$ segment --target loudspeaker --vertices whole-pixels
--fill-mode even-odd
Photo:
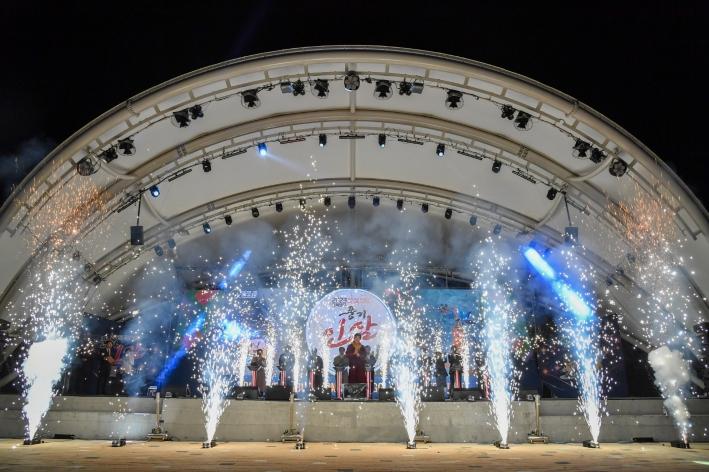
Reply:
[[[537,390],[520,390],[517,396],[517,400],[524,401],[534,401],[534,395],[535,395],[539,394]]]
[[[454,388],[451,393],[451,400],[456,401],[474,401],[483,400],[484,396],[481,390],[477,388],[462,388],[458,389]]]
[[[131,242],[131,246],[144,245],[143,230],[143,226],[130,226]]]
[[[445,387],[441,386],[429,386],[427,387],[423,387],[422,392],[422,401],[436,402],[440,402],[445,401]]]
[[[378,393],[378,397],[379,401],[395,401],[395,392],[394,388],[379,388]]]
[[[344,398],[361,399],[366,399],[366,383],[344,383],[343,388]]]
[[[288,401],[289,399],[291,390],[290,387],[278,385],[268,386],[266,390],[265,397],[266,400],[277,401]]]
[[[234,397],[238,398],[242,398],[245,400],[258,400],[258,391],[257,387],[253,386],[243,386],[241,387],[235,387],[233,393]]]
[[[311,391],[311,392],[315,397],[318,401],[328,401],[332,399],[331,392],[329,389],[322,388],[318,388]]]

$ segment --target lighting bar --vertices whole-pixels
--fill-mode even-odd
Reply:
[[[194,169],[190,168],[185,168],[174,173],[166,180],[169,182],[171,182],[189,173]]]
[[[342,134],[344,135],[339,135],[339,139],[364,139],[365,137],[364,135],[356,134]]]
[[[531,175],[519,168],[517,168],[512,172],[513,174],[518,176],[525,180],[535,184],[537,183],[537,180]]]
[[[279,140],[280,145],[281,144],[287,144],[305,141],[306,139],[305,137],[301,136],[297,136],[290,138],[286,138]]]
[[[483,156],[479,154],[473,153],[463,150],[458,150],[457,153],[465,156],[473,158],[479,160],[483,160]]]
[[[423,141],[407,138],[398,138],[398,141],[401,142],[411,144],[423,145],[424,143]]]
[[[226,159],[234,156],[243,154],[247,152],[247,148],[241,148],[227,152],[224,153],[221,157],[222,159]]]

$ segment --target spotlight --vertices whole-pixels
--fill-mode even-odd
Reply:
[[[323,202],[324,206],[329,207],[331,204],[331,197],[327,196],[325,196],[323,200]]]
[[[206,222],[202,224],[202,226],[205,234],[210,234],[212,230],[210,224]]]
[[[475,226],[477,222],[477,216],[475,215],[471,215],[469,220],[469,224],[472,226]]]
[[[349,71],[344,79],[344,86],[346,90],[350,91],[355,91],[359,88],[360,84],[360,79],[358,75],[355,71]]]
[[[436,148],[436,152],[437,156],[442,157],[444,156],[445,152],[445,145],[441,143],[439,143]]]
[[[225,223],[228,227],[229,226],[233,223],[233,220],[231,215],[227,215],[224,217]]]
[[[356,200],[354,195],[352,195],[348,197],[348,206],[350,209],[354,209],[355,208]]]
[[[393,94],[392,88],[391,86],[391,82],[387,80],[378,80],[375,85],[374,96],[376,99],[383,100],[389,99]]]
[[[266,143],[260,143],[257,145],[257,149],[260,156],[265,156],[267,153],[267,147]]]
[[[157,256],[162,257],[164,254],[164,252],[161,246],[160,245],[156,245],[154,248],[154,252],[155,252]]]
[[[406,445],[406,449],[416,449],[416,442],[414,441],[407,441]]]
[[[589,143],[584,141],[580,139],[576,139],[572,149],[573,149],[572,153],[574,157],[583,158],[587,158],[587,152],[590,150],[591,146]]]
[[[509,120],[513,120],[515,112],[515,108],[509,105],[503,105],[501,109],[501,118],[505,118]]]
[[[107,163],[109,163],[116,159],[118,156],[116,151],[114,147],[110,147],[104,151],[100,154],[99,153],[99,158],[103,160]]]
[[[173,124],[181,128],[189,127],[190,122],[189,113],[190,112],[186,109],[174,112],[171,120]]]
[[[464,102],[463,100],[463,96],[462,92],[455,90],[448,90],[447,95],[445,102],[446,108],[456,110],[462,108]]]
[[[241,102],[244,107],[248,109],[254,109],[260,106],[261,102],[258,96],[258,90],[252,89],[241,92]]]
[[[211,162],[208,160],[206,159],[202,161],[202,167],[204,172],[207,173],[211,171]]]
[[[304,209],[306,206],[306,199],[302,198],[300,199],[299,200],[299,205],[301,209]]]
[[[171,238],[167,240],[168,247],[171,249],[175,249],[176,247],[176,243],[174,239]]]
[[[444,214],[445,218],[447,219],[451,219],[452,215],[452,210],[451,208],[447,208]]]
[[[516,129],[523,130],[527,130],[531,129],[532,122],[531,121],[531,115],[527,113],[522,111],[518,111],[515,119],[514,120],[514,125]]]
[[[128,137],[123,139],[118,140],[118,151],[123,155],[132,155],[135,153],[136,149],[134,145],[134,142],[132,138]]]
[[[623,176],[626,172],[628,167],[627,163],[618,157],[614,158],[609,166],[609,172],[612,176],[619,177]]]
[[[424,84],[421,82],[410,82],[404,81],[399,84],[399,95],[405,95],[410,96],[412,93],[421,94],[423,90]]]
[[[278,202],[275,204],[275,208],[278,213],[282,212],[283,210],[283,206],[282,202]]]
[[[384,134],[379,134],[378,137],[378,143],[380,148],[384,148],[386,144],[386,135]]]
[[[546,195],[547,199],[552,200],[554,200],[557,194],[557,190],[556,189],[552,187],[551,189],[550,187]]]
[[[491,169],[493,173],[499,173],[501,169],[502,164],[500,161],[496,160],[495,159],[492,165],[492,169]]]
[[[152,185],[149,189],[149,191],[152,196],[152,197],[156,198],[160,195],[160,191],[158,186],[156,185]]]
[[[190,119],[194,120],[204,117],[203,110],[201,105],[195,105],[189,108]]]
[[[605,153],[599,149],[596,148],[592,148],[590,158],[591,161],[595,163],[599,163],[603,161],[607,157]]]
[[[421,206],[421,210],[423,213],[427,213],[429,209],[429,205],[426,203],[422,203]]]
[[[404,210],[403,209],[404,204],[404,200],[402,199],[397,199],[396,204],[396,208],[400,211]]]
[[[75,167],[78,174],[82,176],[88,176],[92,175],[98,171],[99,167],[96,161],[89,156],[86,156],[76,163]]]
[[[380,197],[378,196],[374,196],[372,200],[372,203],[374,207],[378,207],[380,204]]]
[[[325,134],[320,134],[319,137],[319,145],[321,148],[326,146],[327,142],[327,135]]]
[[[305,84],[300,80],[293,82],[281,82],[280,86],[282,93],[287,94],[293,94],[294,96],[305,95]]]
[[[324,79],[316,79],[313,84],[311,90],[313,94],[318,98],[323,99],[327,98],[329,94],[329,82]]]
[[[501,233],[502,228],[500,224],[496,224],[493,229],[493,234],[498,235]]]
[[[254,207],[251,209],[252,217],[256,218],[259,217],[260,214],[258,208],[256,207]]]

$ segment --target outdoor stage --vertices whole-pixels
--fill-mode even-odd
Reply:
[[[43,421],[42,437],[50,438],[57,434],[73,434],[79,439],[110,439],[120,437],[142,441],[155,425],[155,400],[150,398],[104,397],[67,397],[55,398],[51,409]],[[304,417],[305,440],[309,442],[378,442],[405,443],[406,436],[399,408],[394,402],[321,401],[317,402],[296,402],[296,411]],[[491,443],[500,439],[487,402],[425,402],[420,417],[420,428],[436,443]],[[604,418],[600,436],[601,442],[628,442],[634,437],[652,437],[656,441],[676,440],[677,434],[671,418],[664,414],[661,399],[612,399],[608,401],[609,416]],[[290,403],[285,401],[232,400],[222,417],[214,437],[218,441],[279,441],[281,435],[289,426]],[[588,429],[582,417],[576,413],[577,400],[543,399],[541,409],[541,429],[554,443],[581,442],[588,439]],[[164,427],[174,440],[203,442],[205,435],[201,399],[164,399],[162,414]],[[0,437],[19,438],[24,435],[24,423],[21,418],[21,403],[16,396],[0,396]],[[509,443],[524,443],[529,432],[535,429],[535,413],[534,402],[515,402]],[[689,400],[688,405],[692,418],[694,437],[689,439],[691,443],[708,440],[703,434],[709,427],[709,401]]]
[[[164,442],[160,443],[130,442],[123,448],[112,448],[107,441],[51,440],[44,444],[30,447],[17,446],[18,440],[0,440],[0,470],[46,471],[50,463],[52,470],[75,470],[79,468],[119,471],[128,470],[205,470],[281,471],[290,470],[329,471],[341,470],[360,471],[430,471],[494,470],[503,471],[540,470],[585,470],[673,471],[706,470],[709,459],[709,445],[701,444],[689,450],[672,448],[665,444],[604,444],[598,449],[587,449],[578,444],[516,445],[508,450],[499,450],[490,445],[438,444],[422,445],[415,450],[407,450],[400,444],[309,443],[305,450],[295,450],[292,444],[254,443],[220,443],[216,448],[203,450],[197,442]]]

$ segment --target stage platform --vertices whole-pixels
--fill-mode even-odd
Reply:
[[[206,471],[223,470],[246,471],[329,471],[469,471],[473,470],[524,471],[572,470],[577,471],[683,471],[706,470],[709,463],[709,444],[701,444],[692,449],[676,449],[664,444],[601,444],[600,449],[587,449],[577,444],[514,445],[508,450],[499,450],[490,445],[438,444],[421,445],[415,450],[407,450],[402,444],[382,443],[308,443],[305,450],[295,450],[293,444],[269,443],[223,443],[212,449],[201,449],[199,442],[162,442],[158,443],[130,442],[124,448],[112,448],[107,441],[63,440],[50,440],[43,444],[31,446],[18,446],[18,440],[0,440],[0,469],[29,471],[100,470],[123,471],[150,470]]]
[[[138,440],[144,439],[155,424],[155,400],[150,398],[104,397],[65,397],[56,397],[44,421],[44,437],[51,437],[55,434],[72,434],[81,439],[108,439],[122,437]],[[397,405],[392,402],[327,401],[313,402],[297,401],[295,408],[304,421],[306,441],[319,442],[404,442],[406,438],[402,419]],[[420,419],[420,427],[435,443],[491,443],[499,438],[487,402],[446,402],[425,402]],[[612,399],[608,403],[609,416],[604,417],[600,440],[604,442],[631,441],[633,437],[652,437],[657,441],[668,441],[676,439],[677,434],[670,417],[664,415],[661,399]],[[279,441],[281,433],[288,427],[290,403],[284,401],[232,400],[221,419],[216,435],[217,441]],[[576,400],[543,399],[541,409],[542,430],[556,443],[577,442],[589,439],[587,427],[582,417],[576,413]],[[201,441],[205,438],[200,399],[169,398],[164,400],[162,414],[164,427],[176,441]],[[23,436],[20,399],[14,396],[0,395],[0,438],[19,438]],[[534,402],[515,402],[509,443],[523,443],[535,426]],[[694,435],[692,442],[709,440],[705,435],[709,428],[709,400],[694,400],[688,401]]]

